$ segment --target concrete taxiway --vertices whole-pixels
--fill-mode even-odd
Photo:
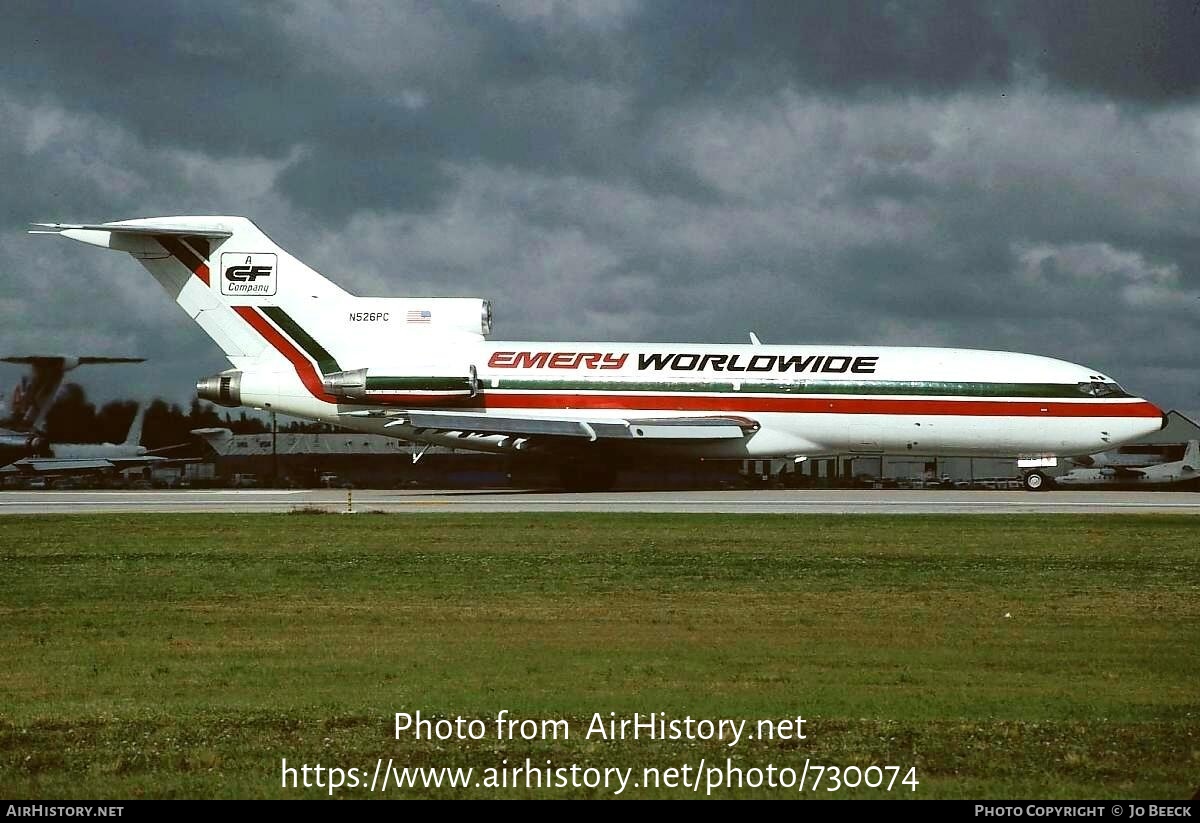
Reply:
[[[1018,491],[766,490],[707,491],[636,491],[584,494],[526,491],[366,490],[284,490],[238,490],[112,491],[0,491],[0,514],[92,513],[105,512],[284,512],[311,507],[334,511],[435,512],[565,512],[741,513],[932,514],[979,513],[1163,513],[1200,514],[1200,492],[1053,491],[1041,493]]]

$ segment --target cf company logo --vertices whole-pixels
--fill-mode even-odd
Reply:
[[[222,253],[221,293],[225,295],[248,296],[271,296],[276,294],[277,286],[276,253]]]

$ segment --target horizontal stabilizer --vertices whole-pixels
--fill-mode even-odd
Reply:
[[[140,224],[136,225],[129,225],[118,223],[92,224],[32,223],[35,228],[28,230],[32,234],[57,234],[67,231],[85,230],[92,231],[102,231],[128,235],[155,236],[175,236],[202,237],[216,239],[223,239],[233,236],[231,231],[222,229]]]
[[[136,363],[145,362],[145,358],[135,357],[69,356],[58,356],[46,355],[44,356],[20,356],[0,357],[0,361],[17,364],[34,365],[76,364],[81,365],[119,363]]]

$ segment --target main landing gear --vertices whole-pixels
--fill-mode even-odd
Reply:
[[[616,467],[606,463],[580,461],[561,464],[559,471],[560,484],[566,491],[575,493],[582,492],[595,492],[611,490],[615,483],[617,475]]]

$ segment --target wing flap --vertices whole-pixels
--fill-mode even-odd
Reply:
[[[710,417],[622,419],[515,416],[434,411],[406,411],[388,415],[394,418],[384,427],[405,426],[426,430],[486,435],[517,435],[529,437],[561,437],[585,439],[591,441],[602,439],[631,440],[707,440],[743,438],[760,427],[754,420],[738,417]]]
[[[540,436],[578,437],[593,440],[597,437],[595,430],[584,421],[563,419],[504,417],[488,415],[474,415],[432,412],[410,412],[388,423],[386,427],[409,425],[416,428],[482,434],[514,434]]]
[[[629,436],[635,439],[679,439],[696,440],[741,438],[758,430],[759,425],[749,418],[728,416],[673,418],[648,418],[628,420]]]

